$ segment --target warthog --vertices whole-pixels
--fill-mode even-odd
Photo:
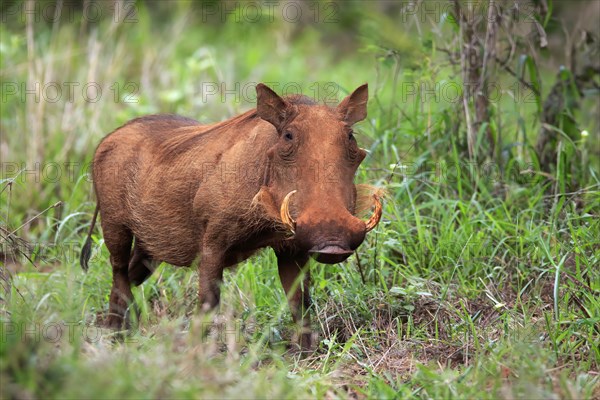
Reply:
[[[271,246],[277,256],[280,279],[288,297],[293,318],[302,327],[301,348],[311,347],[310,321],[306,311],[310,304],[308,289],[310,276],[304,267],[311,255],[322,263],[337,263],[346,259],[363,241],[366,233],[376,226],[381,216],[381,204],[375,191],[368,195],[368,201],[361,207],[353,180],[356,171],[367,152],[358,148],[351,126],[367,116],[368,87],[365,83],[334,108],[318,104],[304,96],[296,95],[282,98],[264,84],[258,84],[256,108],[226,121],[210,125],[202,125],[194,120],[174,115],[151,115],[132,120],[105,137],[95,152],[93,174],[97,205],[80,261],[83,268],[87,270],[91,247],[91,235],[99,211],[105,243],[110,253],[113,275],[107,323],[110,328],[121,329],[128,325],[128,307],[132,299],[131,284],[139,285],[150,276],[158,263],[163,262],[178,266],[190,266],[199,255],[199,306],[206,310],[218,306],[223,270],[248,258],[260,248]],[[375,209],[366,223],[357,217],[359,211],[368,211],[372,205]]]

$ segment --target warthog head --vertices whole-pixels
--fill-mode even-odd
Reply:
[[[381,205],[377,195],[372,196],[374,213],[367,222],[357,217],[357,190],[353,180],[358,167],[366,155],[366,151],[359,147],[353,133],[352,125],[366,118],[367,112],[368,88],[366,84],[359,87],[336,107],[316,104],[306,97],[280,97],[267,86],[260,83],[257,87],[257,115],[276,127],[279,136],[276,144],[267,151],[269,166],[260,194],[268,195],[279,211],[279,218],[289,230],[295,246],[316,256],[318,262],[335,263],[345,260],[363,241],[367,232],[376,226],[381,216]]]

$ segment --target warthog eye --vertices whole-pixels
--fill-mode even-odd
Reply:
[[[354,133],[351,129],[348,133],[349,146],[348,144],[347,148],[347,152],[349,159],[353,162],[356,160],[359,154],[359,149],[357,143],[357,142],[354,136]]]
[[[293,135],[290,131],[286,131],[285,135],[284,133],[284,139],[285,137],[286,141],[292,141],[293,139]]]

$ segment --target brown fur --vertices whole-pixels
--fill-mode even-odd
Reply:
[[[187,118],[169,115],[155,115],[134,119],[104,138],[95,152],[93,175],[102,227],[113,270],[113,286],[110,298],[109,325],[118,329],[127,323],[127,310],[132,298],[130,284],[140,285],[151,274],[156,264],[162,261],[179,266],[190,266],[199,254],[199,305],[205,309],[215,307],[219,300],[219,284],[224,269],[249,257],[258,249],[269,246],[276,251],[282,284],[288,293],[293,316],[305,328],[301,338],[302,348],[310,346],[309,320],[305,312],[310,303],[307,287],[311,279],[304,266],[311,252],[329,262],[341,262],[364,240],[365,223],[354,216],[357,192],[352,179],[365,154],[350,136],[352,125],[366,117],[367,88],[364,84],[335,108],[319,105],[304,96],[280,97],[263,84],[257,86],[257,108],[226,121],[206,126]],[[290,212],[298,225],[293,237],[277,216],[283,199],[291,190],[298,190],[290,202]],[[81,257],[82,266],[86,267],[90,244],[89,237]],[[302,274],[305,285],[293,285]]]

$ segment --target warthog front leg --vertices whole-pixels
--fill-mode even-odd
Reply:
[[[297,325],[300,329],[299,342],[302,351],[309,351],[312,345],[312,332],[310,324],[310,318],[309,309],[311,302],[309,291],[310,281],[310,274],[307,268],[303,268],[308,260],[308,254],[295,255],[283,253],[277,253],[279,276],[287,296],[292,316]]]
[[[223,270],[225,266],[224,254],[220,251],[216,251],[210,248],[203,248],[200,263],[198,267],[199,283],[199,301],[198,305],[201,311],[208,311],[217,307],[220,300],[220,285],[223,275]]]

